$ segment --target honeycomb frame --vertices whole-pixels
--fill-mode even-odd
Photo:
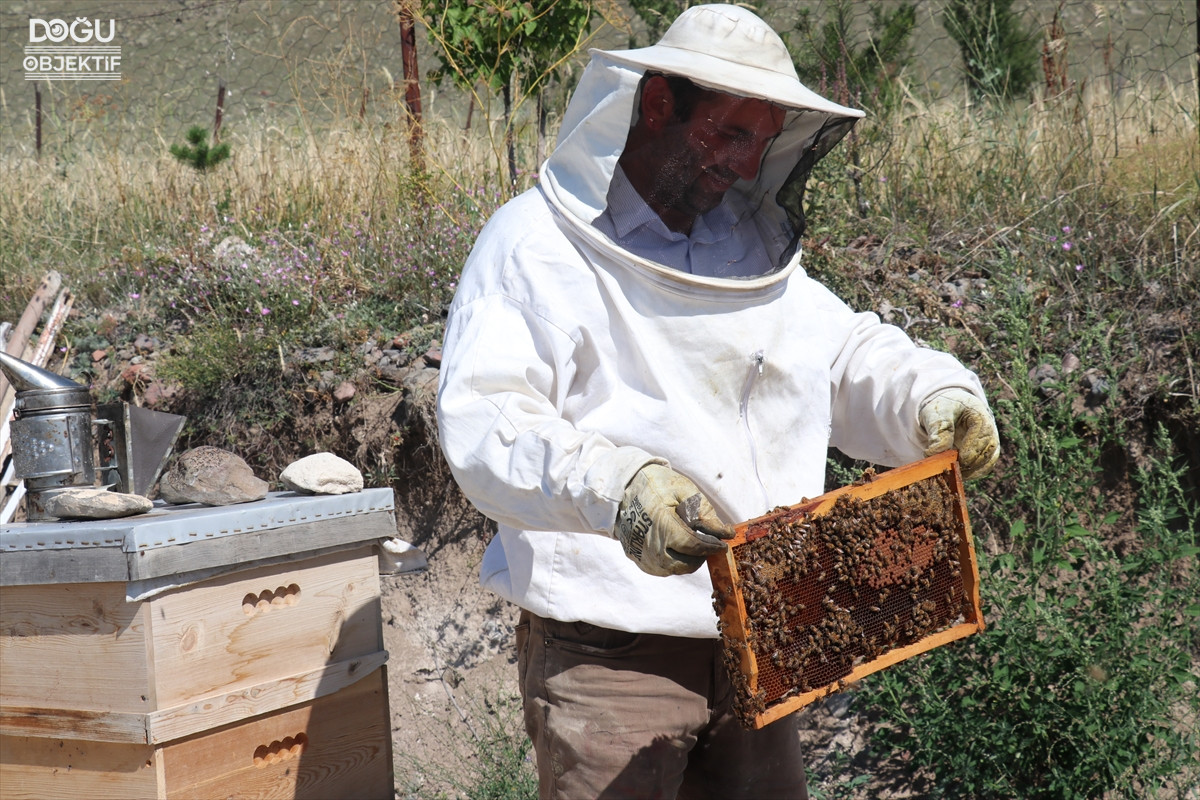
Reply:
[[[877,671],[934,648],[984,630],[979,597],[979,575],[956,451],[951,450],[877,475],[868,472],[861,481],[739,524],[727,550],[708,559],[726,667],[734,687],[735,709],[744,727],[758,729]]]

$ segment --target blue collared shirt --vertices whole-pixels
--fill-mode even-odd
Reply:
[[[699,276],[727,278],[756,277],[770,272],[773,267],[752,219],[739,220],[726,201],[695,219],[689,236],[669,229],[630,183],[622,168],[618,165],[608,188],[606,209],[592,224],[628,252],[672,268]]]

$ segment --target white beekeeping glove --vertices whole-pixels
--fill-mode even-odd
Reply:
[[[732,538],[734,529],[720,520],[708,499],[703,496],[691,480],[662,465],[650,464],[643,467],[628,484],[619,507],[614,533],[628,555],[645,573],[661,576],[691,573],[698,569],[709,555],[721,552],[727,547],[721,539]]]
[[[924,452],[928,456],[956,447],[964,480],[989,474],[999,457],[1000,451],[998,431],[992,414],[986,403],[971,393],[961,389],[947,389],[933,396],[922,405],[918,413],[919,424],[931,441]]]

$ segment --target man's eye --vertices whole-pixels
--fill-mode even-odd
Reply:
[[[753,136],[750,132],[742,129],[722,128],[717,128],[717,134],[723,139],[731,143],[742,144],[748,143],[752,140]]]

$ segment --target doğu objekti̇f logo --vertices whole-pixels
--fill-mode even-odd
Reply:
[[[107,32],[102,20],[89,20],[85,17],[79,17],[68,23],[60,19],[29,18],[29,43],[25,48],[24,67],[26,80],[120,80],[121,47],[110,44],[115,36],[115,20],[107,19]]]

